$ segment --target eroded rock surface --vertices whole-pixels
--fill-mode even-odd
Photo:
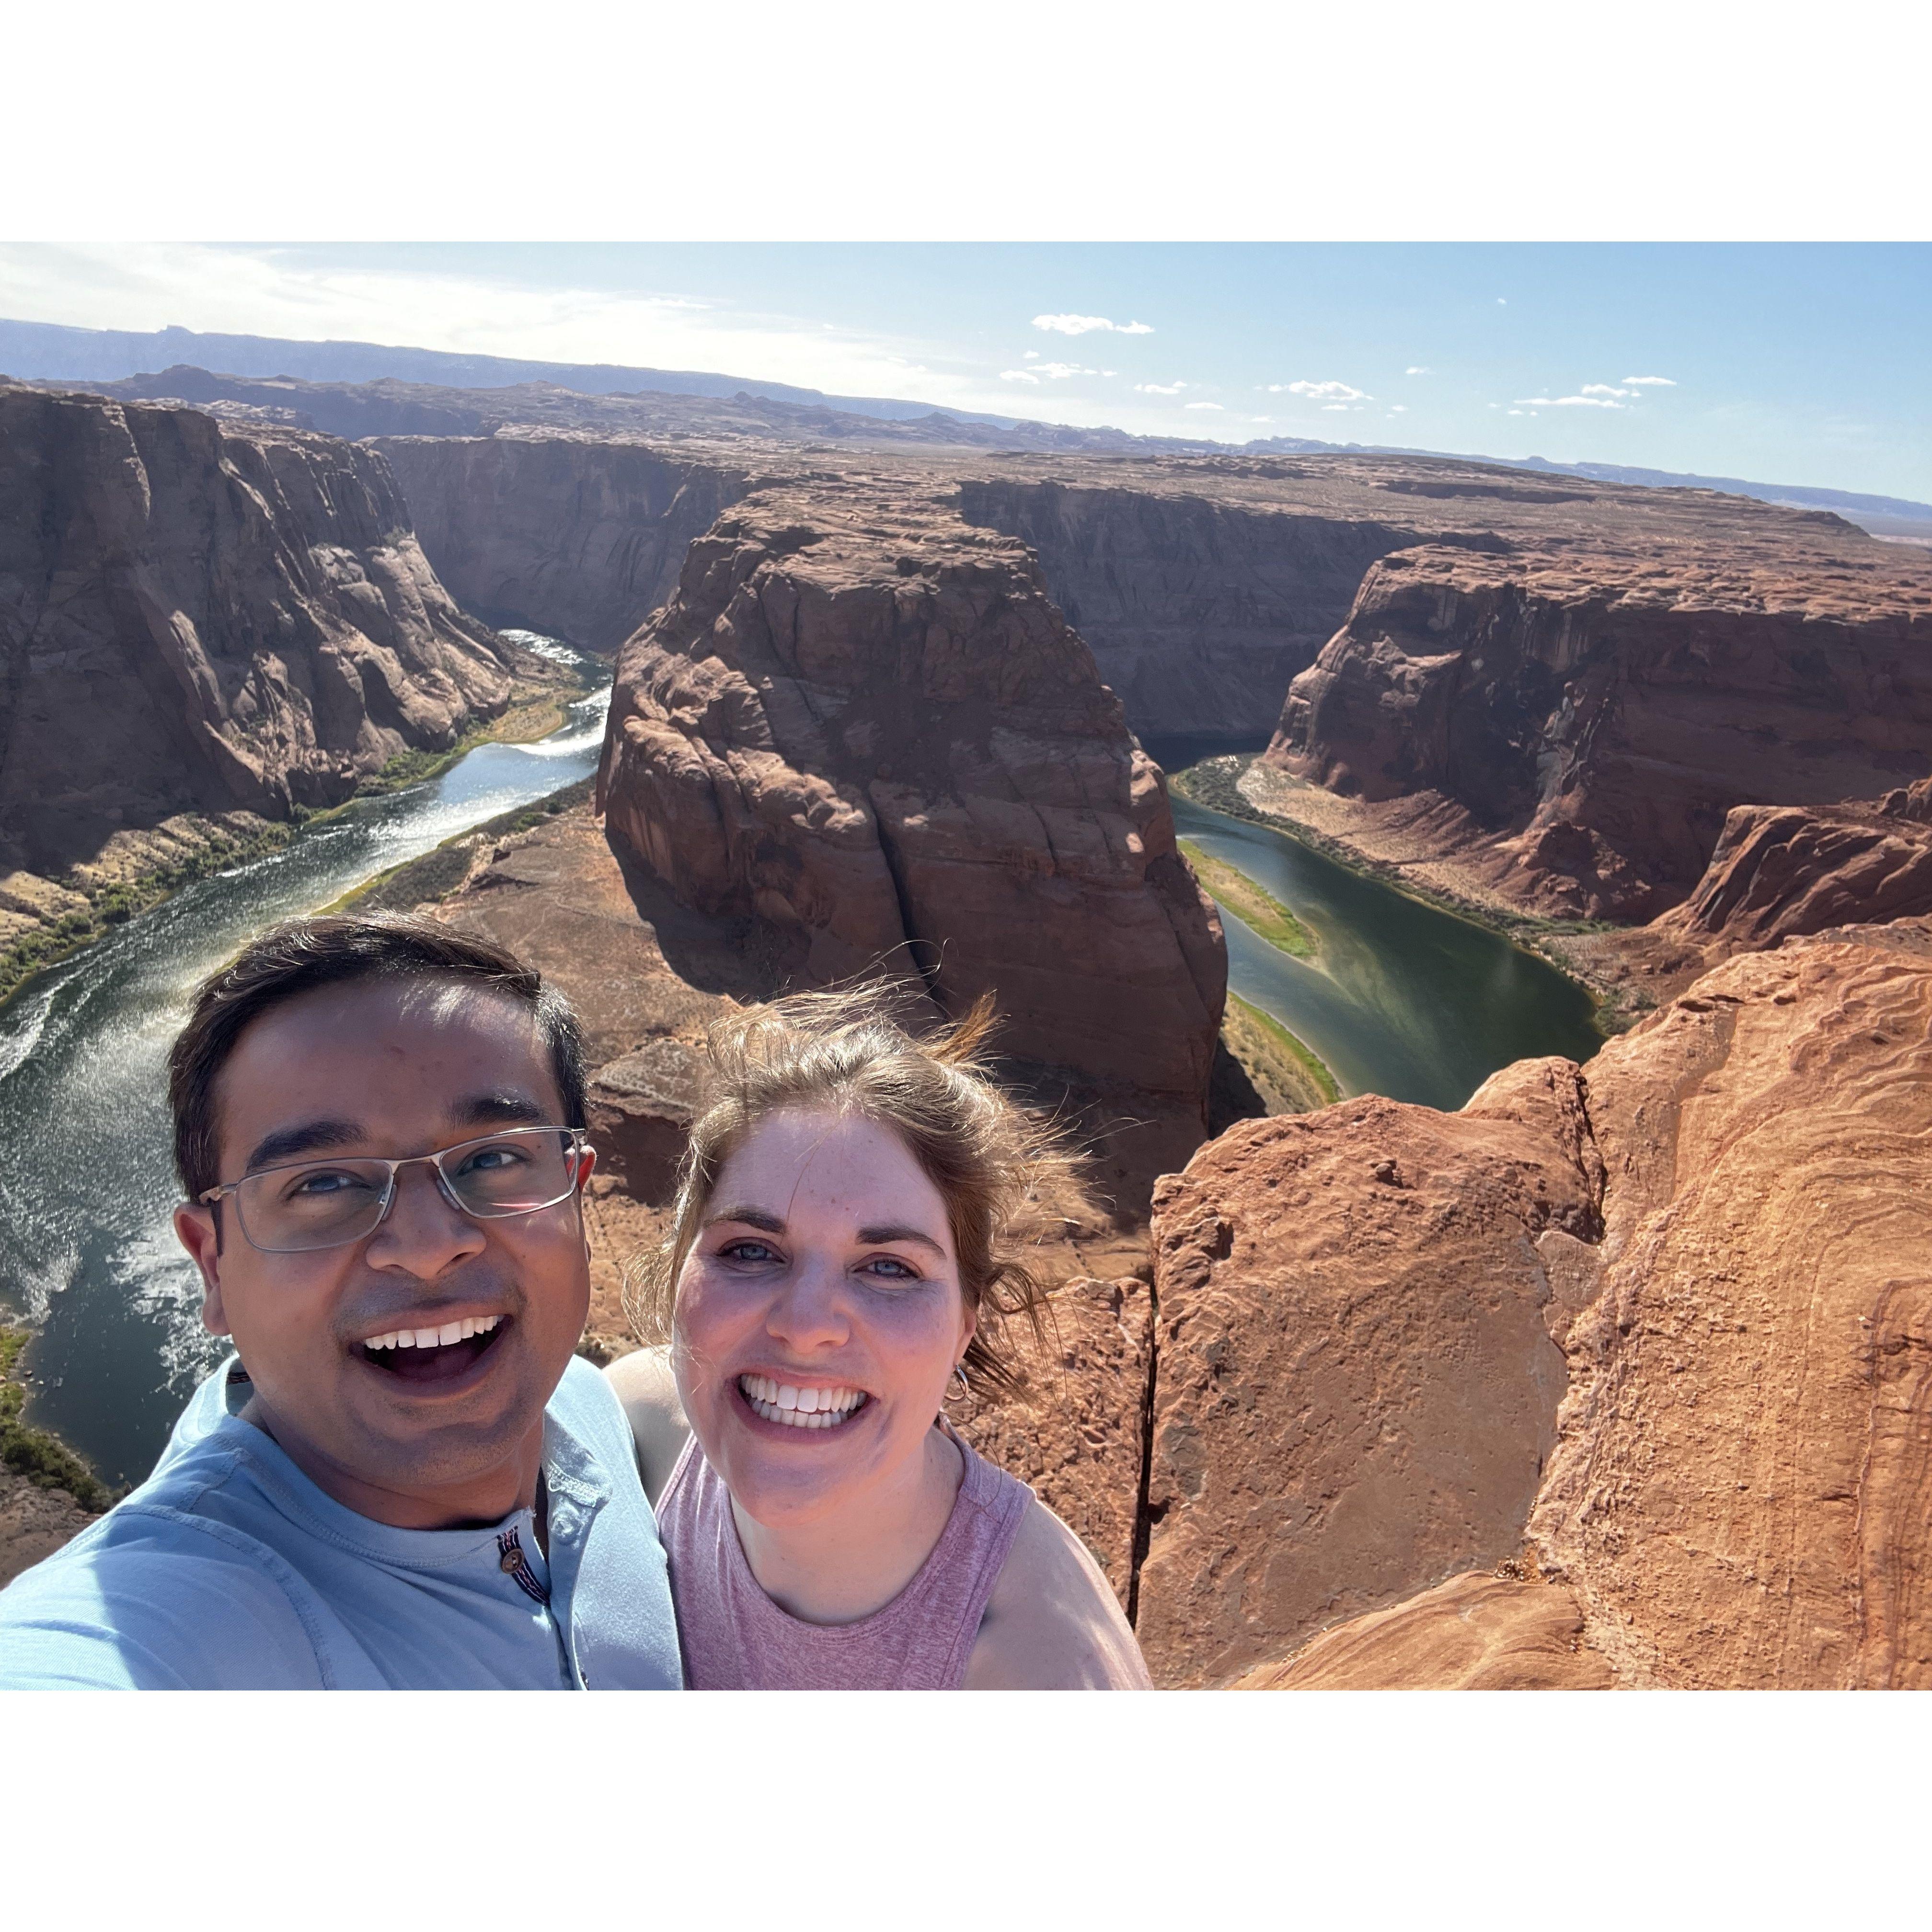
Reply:
[[[621,653],[598,789],[612,842],[699,912],[757,922],[800,979],[824,982],[880,970],[916,972],[942,1010],[956,1015],[990,991],[1003,1013],[1002,1052],[1178,1102],[1201,1121],[1225,991],[1226,956],[1214,914],[1178,853],[1162,775],[1135,743],[1085,645],[1065,622],[1022,547],[961,525],[942,503],[908,505],[892,494],[822,486],[809,494],[773,490],[746,502],[691,548],[676,597]]]
[[[1371,1612],[1321,1634],[1285,1664],[1257,1666],[1229,1687],[1238,1690],[1596,1690],[1614,1688],[1616,1676],[1605,1659],[1584,1642],[1583,1619],[1570,1593],[1561,1585],[1522,1576],[1478,1572],[1458,1576],[1393,1609]]]
[[[1352,1101],[1298,1120],[1245,1123],[1204,1150],[1158,1198],[1152,1542],[1139,1581],[1140,1634],[1166,1682],[1477,1682],[1493,1650],[1465,1629],[1479,1600],[1510,1649],[1522,1612],[1539,1654],[1574,1610],[1579,1670],[1630,1685],[1841,1687],[1932,1685],[1932,919],[1837,929],[1730,960],[1588,1063],[1522,1062],[1493,1078],[1460,1115]],[[1443,1585],[1514,1546],[1511,1588]]]
[[[0,870],[56,874],[100,853],[115,833],[186,812],[250,812],[272,818],[338,802],[398,752],[448,748],[473,717],[499,713],[511,699],[518,654],[457,610],[422,554],[386,464],[370,451],[294,430],[227,426],[196,410],[0,386],[0,651],[7,667],[6,709],[0,720]]]
[[[1138,1588],[1138,1634],[1157,1678],[1168,1682],[1218,1682],[1291,1650],[1324,1625],[1517,1550],[1554,1431],[1565,1376],[1544,1317],[1550,1293],[1534,1241],[1547,1229],[1586,1240],[1596,1233],[1595,1172],[1574,1066],[1539,1060],[1484,1089],[1459,1116],[1369,1096],[1308,1114],[1237,1124],[1156,1192],[1154,1222],[1159,1313],[1149,1497],[1152,1534]]]
[[[1706,869],[1732,807],[1744,803],[1808,806],[1885,792],[1922,776],[1932,761],[1932,560],[1853,534],[1830,518],[1780,512],[1788,527],[1636,548],[1542,546],[1496,556],[1430,545],[1386,557],[1368,573],[1346,623],[1292,686],[1268,762],[1370,806],[1436,810],[1473,882],[1525,909],[1552,916],[1645,921],[1688,897]]]

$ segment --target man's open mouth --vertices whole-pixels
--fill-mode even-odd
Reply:
[[[368,1363],[405,1381],[418,1384],[452,1382],[464,1376],[498,1342],[508,1327],[508,1317],[495,1315],[464,1318],[433,1327],[400,1328],[368,1338],[357,1346],[356,1352]]]
[[[739,1376],[736,1384],[748,1405],[762,1420],[801,1429],[820,1430],[835,1429],[848,1424],[871,1400],[864,1391],[844,1385],[809,1386],[782,1383],[764,1376],[749,1374]]]

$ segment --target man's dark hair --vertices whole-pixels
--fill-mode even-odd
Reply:
[[[482,985],[522,1001],[532,1009],[562,1100],[565,1126],[586,1125],[584,1046],[580,1024],[567,1000],[507,949],[486,939],[429,920],[396,915],[312,916],[287,920],[258,936],[197,987],[190,1018],[170,1051],[169,1097],[173,1118],[176,1166],[190,1200],[220,1182],[215,1090],[218,1077],[244,1029],[264,1012],[315,988],[370,980],[436,980]]]

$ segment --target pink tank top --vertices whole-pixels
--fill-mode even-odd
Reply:
[[[726,1488],[692,1438],[658,1502],[658,1526],[667,1552],[688,1685],[694,1690],[958,1689],[987,1602],[1034,1492],[1025,1485],[982,1458],[949,1430],[964,1459],[964,1476],[940,1539],[904,1589],[881,1609],[854,1623],[826,1626],[803,1622],[779,1608],[758,1586],[741,1548]]]

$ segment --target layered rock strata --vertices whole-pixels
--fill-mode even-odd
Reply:
[[[98,854],[116,832],[187,812],[249,812],[272,818],[340,801],[399,752],[448,748],[472,718],[500,712],[512,695],[517,653],[457,610],[422,556],[386,464],[370,451],[293,430],[226,426],[196,410],[0,388],[0,658],[5,664],[5,712],[0,718],[0,870],[55,874]]]
[[[1836,519],[1778,514],[1805,525],[1803,547],[1781,558],[1723,543],[1679,542],[1657,552],[1547,546],[1494,557],[1432,545],[1386,557],[1369,572],[1346,622],[1292,687],[1268,760],[1291,773],[1365,802],[1442,807],[1472,879],[1525,910],[1552,916],[1642,921],[1684,899],[1697,883],[1736,804],[1814,805],[1892,790],[1932,765],[1932,564],[1832,527]]]
[[[1364,572],[1379,557],[1416,541],[1414,531],[1378,519],[1257,508],[1126,488],[970,478],[960,485],[961,513],[968,520],[1020,538],[1034,548],[1057,602],[1091,646],[1101,673],[1141,731],[1206,739],[1251,736],[1278,715],[1291,678],[1307,665],[1346,616]]]
[[[400,483],[424,549],[441,580],[465,607],[495,623],[531,628],[598,653],[612,654],[674,590],[687,548],[752,486],[742,463],[702,458],[638,443],[557,434],[508,434],[471,439],[382,438],[374,442]]]
[[[691,548],[676,596],[620,654],[598,790],[612,843],[694,908],[752,923],[770,936],[793,974],[819,982],[883,970],[915,974],[943,1010],[956,1015],[990,992],[1002,1012],[1004,1052],[1165,1098],[1202,1119],[1225,990],[1226,958],[1217,920],[1177,850],[1162,774],[1133,741],[1083,641],[1067,626],[1022,546],[964,526],[944,508],[870,490],[770,490],[742,506]]]

